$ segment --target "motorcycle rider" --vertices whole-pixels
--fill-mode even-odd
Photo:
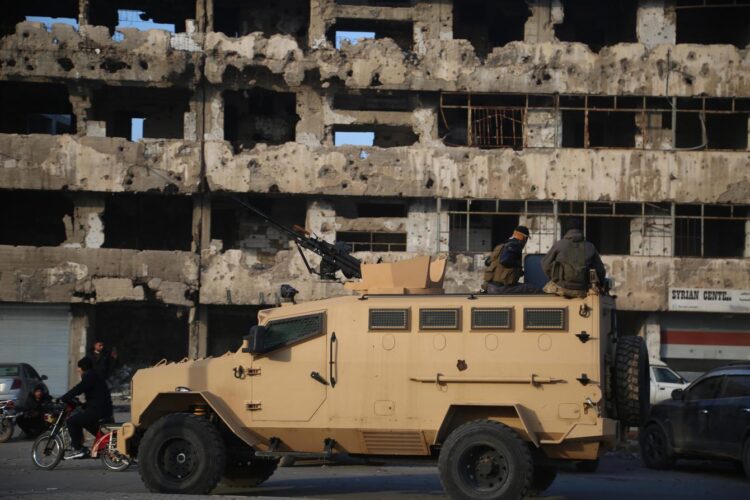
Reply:
[[[51,410],[52,399],[47,392],[45,385],[40,383],[36,385],[28,397],[25,404],[23,413],[17,418],[16,423],[27,436],[33,437],[43,432],[49,427],[43,418],[45,413]]]
[[[84,394],[86,401],[83,411],[70,416],[67,421],[67,426],[71,439],[72,452],[65,458],[84,458],[89,456],[89,450],[83,446],[83,432],[84,428],[92,434],[96,434],[99,422],[103,420],[112,421],[113,409],[110,391],[106,382],[94,369],[92,360],[87,356],[78,361],[78,369],[82,381],[60,398],[63,402],[72,402],[77,395]]]

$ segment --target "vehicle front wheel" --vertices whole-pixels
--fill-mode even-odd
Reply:
[[[0,443],[4,443],[8,441],[12,436],[14,432],[15,426],[14,422],[9,419],[2,418],[0,421]]]
[[[50,431],[46,431],[39,436],[35,441],[32,447],[32,461],[36,467],[46,470],[52,470],[59,464],[63,457],[65,449],[64,441],[59,433],[53,437]]]
[[[533,476],[533,467],[531,454],[526,444],[512,429],[496,421],[484,420],[477,420],[462,425],[454,430],[447,438],[440,452],[438,465],[441,481],[450,498],[472,500],[476,499],[491,500],[519,499],[526,495],[530,487]]]
[[[144,483],[150,491],[160,493],[197,494],[207,494],[216,487],[224,472],[226,455],[224,443],[216,426],[204,418],[185,413],[177,413],[162,417],[147,430],[139,447],[139,472]]]
[[[669,443],[667,435],[659,425],[655,424],[649,424],[642,432],[640,439],[641,453],[642,459],[645,465],[650,468],[660,470],[670,469],[674,466],[675,460],[674,453]]]

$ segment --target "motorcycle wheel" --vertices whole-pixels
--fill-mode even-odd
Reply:
[[[109,451],[105,449],[100,453],[101,460],[105,468],[112,471],[120,472],[128,469],[131,464],[131,459],[128,457],[123,455],[116,451]]]
[[[36,439],[32,448],[32,461],[36,467],[45,470],[51,470],[55,468],[63,458],[65,447],[63,440],[59,435],[52,437],[50,432],[48,431],[42,434]]]
[[[3,418],[0,422],[0,443],[4,443],[10,440],[14,432],[15,428],[15,424],[12,420]]]

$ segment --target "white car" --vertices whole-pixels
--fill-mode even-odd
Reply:
[[[684,389],[690,384],[684,378],[661,361],[652,361],[650,367],[650,380],[651,404],[653,405],[671,398],[672,391],[676,389]]]

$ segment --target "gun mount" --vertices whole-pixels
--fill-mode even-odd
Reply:
[[[362,277],[361,266],[361,261],[351,255],[348,246],[342,242],[330,243],[320,238],[306,229],[296,225],[290,228],[278,222],[253,206],[236,197],[231,197],[238,203],[260,217],[268,223],[293,239],[308,271],[324,280],[336,280],[335,273],[341,271],[344,276],[349,279]],[[322,258],[319,269],[315,270],[310,264],[302,249],[310,250]]]

